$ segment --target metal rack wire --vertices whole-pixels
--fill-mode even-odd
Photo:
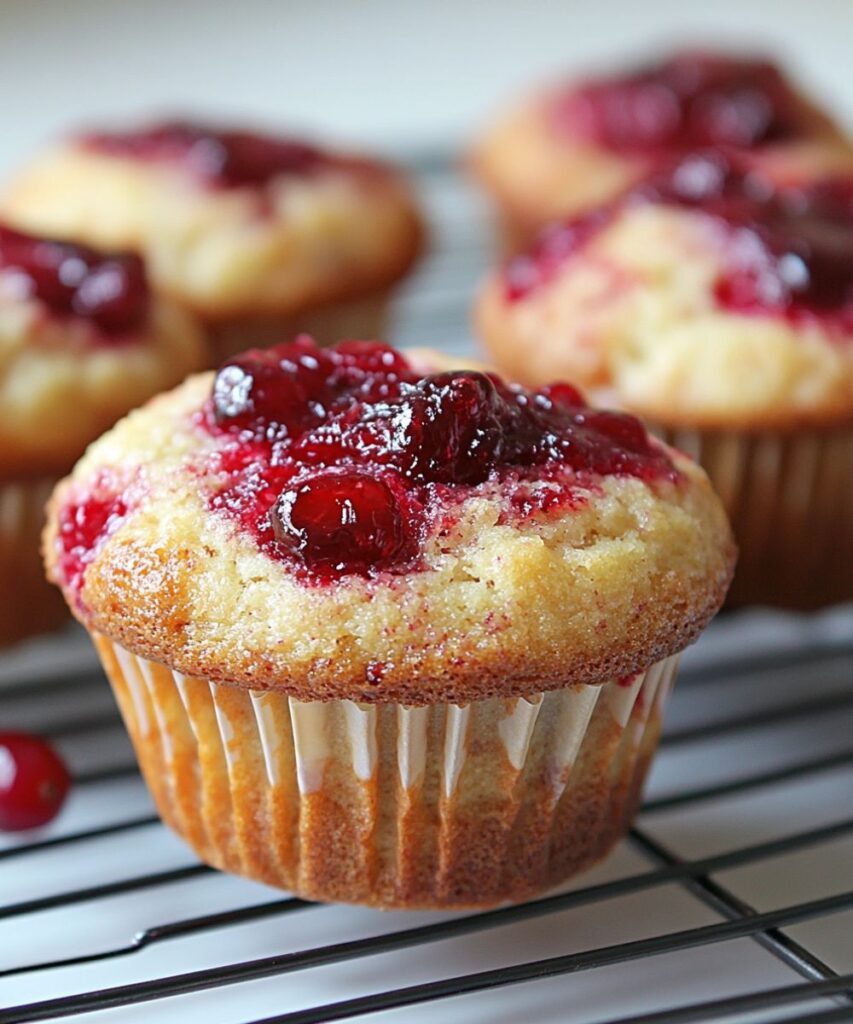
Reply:
[[[694,1021],[853,1021],[853,640],[853,611],[805,620],[750,613],[725,617],[689,657],[676,690],[648,799],[627,841],[606,864],[568,889],[527,904],[473,914],[389,915],[316,905],[217,874],[171,841],[148,804],[105,684],[79,637],[73,634],[0,663],[0,722],[42,730],[62,746],[76,771],[75,800],[86,806],[44,835],[0,843],[0,1024],[80,1016],[86,1020],[193,1020],[302,1024],[343,1019],[506,1021],[528,1019],[633,1024],[682,1024]],[[462,349],[467,343],[463,305],[488,249],[483,224],[449,175],[433,169],[423,181],[438,228],[439,251],[404,301],[397,334],[404,342]],[[223,895],[193,896],[198,885],[226,887]],[[354,971],[364,961],[382,964],[373,974]],[[612,931],[610,941],[595,941],[603,924]],[[659,919],[656,908],[666,902],[676,908]]]

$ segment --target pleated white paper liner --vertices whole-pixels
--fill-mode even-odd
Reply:
[[[526,897],[554,885],[601,857],[629,826],[659,734],[662,705],[676,675],[677,655],[634,677],[600,686],[571,686],[530,699],[492,699],[469,704],[420,707],[340,701],[306,703],[272,691],[255,691],[186,677],[161,664],[137,657],[102,635],[93,636],[161,816],[210,864],[320,900],[355,902],[388,907],[446,907],[483,906]]]
[[[705,469],[729,516],[740,552],[735,578],[727,599],[730,604],[764,604],[805,610],[853,599],[853,426],[811,431],[750,433],[734,430],[671,429],[652,423],[649,427],[669,444],[689,455]]]
[[[36,478],[32,480],[0,482],[0,646],[10,644],[29,636],[57,629],[69,619],[69,614],[58,590],[47,582],[40,552],[41,534],[45,519],[45,505],[57,481],[53,478]]]

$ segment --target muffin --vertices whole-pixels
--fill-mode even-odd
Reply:
[[[492,275],[478,297],[475,315],[479,332],[500,368],[533,386],[565,374],[597,398],[643,417],[658,434],[702,463],[727,508],[741,552],[731,600],[807,609],[853,598],[853,177],[816,180],[781,189],[716,153],[688,156],[607,206],[547,228],[535,246]]]
[[[501,214],[507,247],[511,250],[529,242],[538,228],[557,217],[573,215],[606,202],[678,154],[711,147],[739,153],[759,170],[772,171],[775,177],[798,176],[812,168],[853,168],[852,150],[836,125],[806,97],[767,59],[703,51],[684,51],[628,73],[600,76],[562,85],[532,98],[497,123],[476,146],[471,158],[472,170],[495,200]]]
[[[247,352],[213,373],[195,377],[126,418],[95,445],[53,495],[44,545],[48,572],[95,640],[161,815],[208,863],[317,899],[406,908],[481,906],[528,897],[598,860],[623,833],[637,805],[680,651],[695,638],[722,602],[734,558],[728,525],[701,469],[654,439],[630,416],[592,410],[568,384],[529,392],[477,371],[438,371],[379,343],[347,342],[325,351],[304,338],[270,350]]]
[[[44,505],[57,480],[70,470],[87,445],[130,409],[206,364],[203,334],[190,316],[168,300],[151,298],[142,261],[137,255],[99,252],[82,246],[30,236],[0,225],[0,646],[59,625],[68,615],[54,588],[45,583],[39,551]]]
[[[206,325],[215,362],[249,345],[265,345],[285,340],[298,330],[312,330],[321,341],[376,334],[382,326],[391,290],[407,273],[420,251],[423,231],[411,192],[400,176],[388,166],[363,157],[327,151],[301,141],[177,121],[124,132],[102,132],[77,135],[23,169],[0,200],[6,218],[22,227],[85,240],[93,244],[140,249],[145,254],[155,288],[192,310]]]

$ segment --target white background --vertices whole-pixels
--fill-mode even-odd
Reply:
[[[853,122],[853,0],[558,0],[480,0],[284,0],[0,0],[0,80],[3,86],[0,173],[49,136],[75,124],[159,112],[197,112],[251,118],[345,139],[362,139],[390,151],[465,140],[508,97],[527,84],[571,70],[634,57],[676,41],[711,42],[721,40],[740,47],[763,47],[782,55],[810,88]]]

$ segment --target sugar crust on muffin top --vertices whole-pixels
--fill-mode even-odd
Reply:
[[[350,343],[322,352],[305,340],[272,351],[246,353],[214,374],[199,375],[133,413],[93,445],[52,499],[45,541],[47,569],[83,622],[141,655],[164,662],[182,673],[255,688],[274,688],[304,699],[431,702],[529,694],[574,683],[597,683],[637,671],[690,643],[721,604],[735,556],[727,522],[702,470],[649,436],[631,416],[592,411],[568,384],[532,394],[475,371],[426,375],[393,350],[374,343]]]
[[[28,235],[0,226],[0,476],[17,479],[66,473],[88,444],[130,409],[205,365],[205,345],[195,320],[169,300],[151,295],[142,259],[132,254],[97,251],[84,246]]]
[[[597,397],[667,424],[741,428],[790,427],[836,423],[853,419],[853,177],[818,179],[797,187],[780,188],[719,154],[701,153],[681,159],[610,204],[547,228],[536,245],[490,277],[479,297],[475,314],[481,335],[501,368],[531,384],[563,375],[577,381]]]
[[[420,252],[423,230],[412,195],[401,176],[387,165],[363,157],[329,152],[294,140],[176,121],[125,133],[92,133],[74,138],[26,166],[0,196],[2,215],[24,228],[84,240],[96,245],[138,248],[145,252],[156,286],[212,320],[249,315],[290,314],[330,302],[354,298],[387,287],[404,274]]]

